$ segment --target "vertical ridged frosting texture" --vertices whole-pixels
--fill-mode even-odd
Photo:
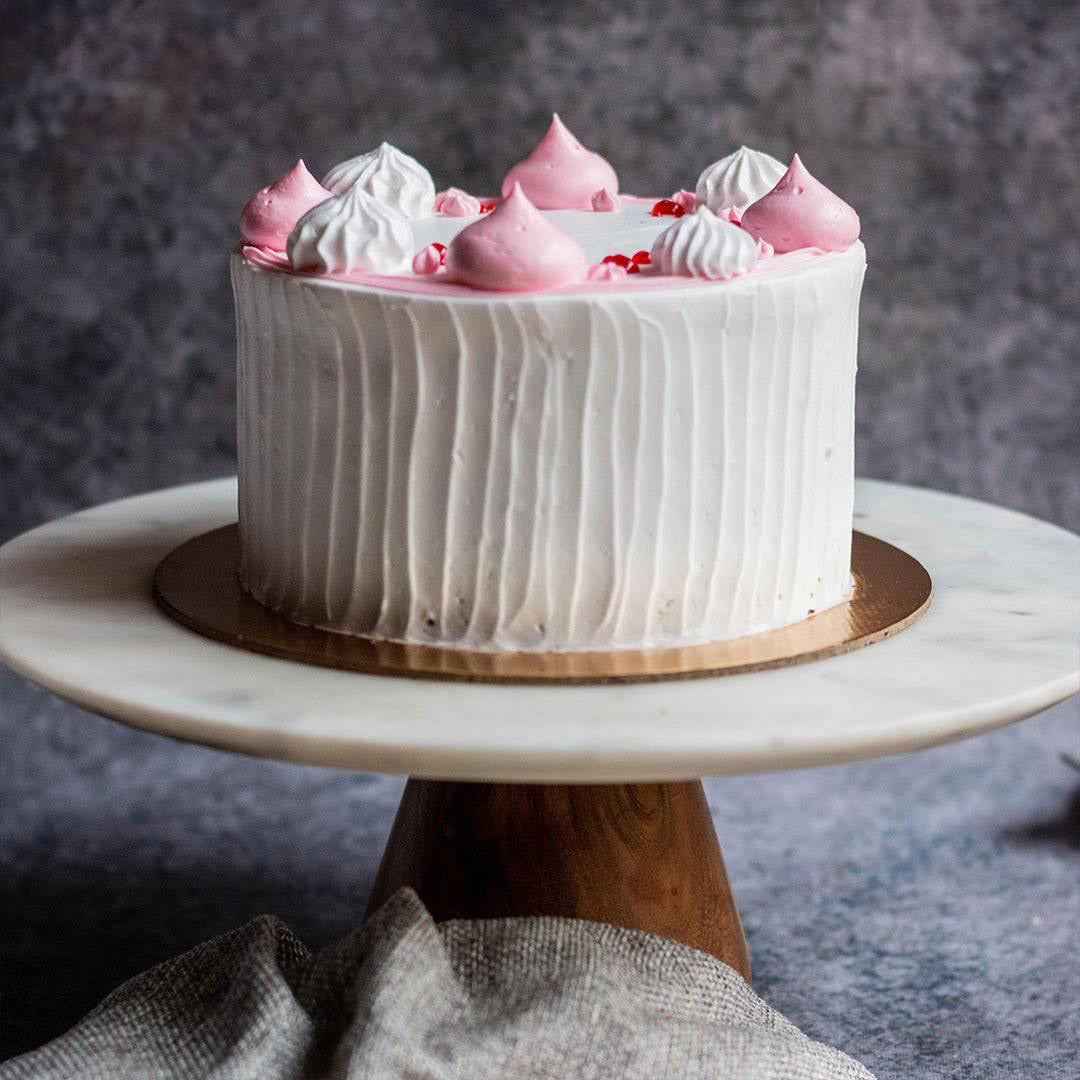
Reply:
[[[594,649],[685,644],[738,636],[789,623],[840,601],[848,590],[853,486],[853,406],[858,302],[864,265],[862,246],[817,259],[803,269],[685,290],[558,297],[418,298],[340,286],[257,269],[235,254],[232,266],[238,316],[240,513],[243,581],[256,598],[299,622],[378,637],[486,649]]]

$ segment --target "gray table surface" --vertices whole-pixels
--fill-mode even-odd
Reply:
[[[883,1077],[1075,1077],[1080,1056],[1080,972],[1075,955],[1080,926],[1080,775],[1062,757],[1080,757],[1080,710],[1076,698],[1029,721],[971,741],[903,757],[799,772],[705,782],[731,876],[746,917],[758,992],[811,1035],[847,1050]],[[5,670],[0,677],[3,811],[0,821],[0,907],[4,915],[2,1056],[33,1047],[58,1034],[124,978],[265,911],[279,915],[312,947],[331,942],[360,918],[402,785],[401,778],[258,761],[132,731],[75,709]]]

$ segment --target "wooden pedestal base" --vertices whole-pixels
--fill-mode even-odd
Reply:
[[[541,914],[576,917],[656,933],[717,956],[750,980],[750,965],[746,941],[730,888],[701,782],[584,786],[437,782],[411,779],[407,784],[373,890],[368,911],[376,909],[401,885],[411,885],[437,920],[461,917],[492,917]]]

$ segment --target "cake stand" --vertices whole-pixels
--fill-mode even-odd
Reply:
[[[774,670],[687,681],[592,685],[525,685],[450,683],[339,671],[261,655],[203,638],[162,614],[150,596],[153,570],[165,555],[188,538],[235,521],[236,481],[221,480],[160,491],[93,508],[33,530],[0,549],[3,596],[0,655],[16,670],[83,708],[161,735],[283,760],[410,775],[370,901],[375,906],[403,883],[415,887],[435,917],[566,914],[655,932],[711,952],[749,976],[746,945],[699,777],[831,764],[899,753],[973,736],[1038,712],[1080,690],[1080,538],[1029,516],[959,497],[871,480],[857,483],[856,528],[903,548],[928,567],[936,594],[930,612],[902,633],[856,652]]]

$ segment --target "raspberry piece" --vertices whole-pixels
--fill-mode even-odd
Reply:
[[[649,252],[644,250],[642,250],[635,253],[632,257],[632,263],[640,265],[646,265],[651,264],[651,256]]]
[[[665,216],[682,217],[685,213],[685,209],[673,200],[669,199],[660,199],[652,208],[650,214],[655,217]]]

